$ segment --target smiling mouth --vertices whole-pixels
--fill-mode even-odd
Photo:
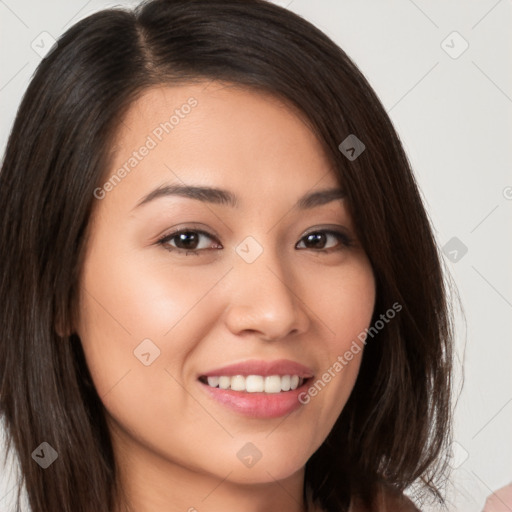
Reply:
[[[242,392],[243,393],[260,393],[277,394],[295,390],[311,380],[311,378],[303,378],[296,375],[273,375],[269,376],[253,375],[234,375],[232,376],[203,376],[199,377],[199,381],[212,388]]]

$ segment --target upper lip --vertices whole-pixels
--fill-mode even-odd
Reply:
[[[260,360],[250,360],[243,362],[225,366],[214,369],[200,375],[201,377],[242,375],[246,376],[251,375],[256,375],[267,376],[278,375],[282,376],[287,375],[296,375],[302,378],[308,378],[313,377],[314,373],[309,367],[294,361],[283,359],[270,361]]]

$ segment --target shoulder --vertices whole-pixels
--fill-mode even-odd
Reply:
[[[406,495],[388,487],[381,486],[372,505],[372,512],[421,512]],[[361,503],[359,500],[354,500],[354,502],[351,506],[349,512],[366,512],[367,510]]]
[[[379,505],[379,511],[386,512],[420,512],[418,508],[414,504],[405,494],[394,491],[384,490],[379,494],[378,499],[380,500]]]

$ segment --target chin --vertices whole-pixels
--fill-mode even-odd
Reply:
[[[271,483],[289,478],[301,470],[305,467],[305,463],[303,459],[299,460],[286,460],[286,456],[274,454],[274,456],[264,461],[264,456],[251,467],[246,467],[241,463],[235,467],[230,469],[231,473],[229,475],[228,480],[233,483],[242,484],[249,484],[254,485]]]

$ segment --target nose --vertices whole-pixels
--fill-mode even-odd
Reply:
[[[236,335],[240,335],[246,331],[256,333],[259,338],[268,341],[278,340],[305,332],[309,328],[310,322],[309,312],[304,287],[311,279],[298,280],[298,273],[291,268],[277,255],[267,248],[254,262],[249,263],[239,258],[229,277],[230,284],[227,297],[229,304],[225,315],[227,327]]]

